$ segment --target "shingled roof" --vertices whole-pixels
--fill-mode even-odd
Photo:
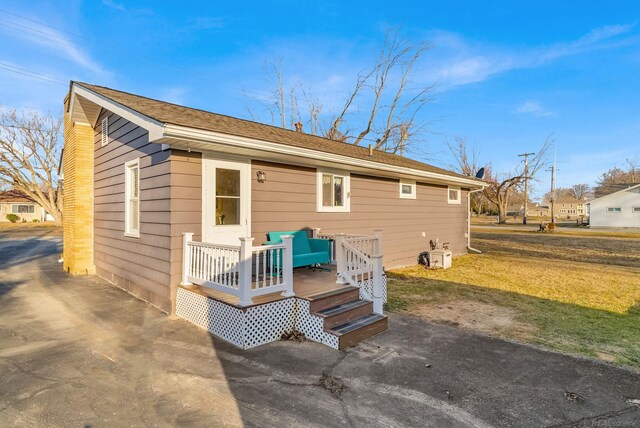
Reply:
[[[0,191],[0,203],[6,203],[27,202],[34,202],[34,200],[22,192],[18,190],[12,189],[14,190]]]
[[[100,86],[79,82],[72,82],[152,119],[162,123],[254,139],[280,144],[314,150],[389,165],[407,168],[466,179],[473,178],[397,155],[375,149],[370,157],[368,148],[354,145],[282,128],[174,104]]]

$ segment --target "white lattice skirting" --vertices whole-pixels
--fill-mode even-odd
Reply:
[[[324,320],[310,313],[310,304],[308,300],[295,297],[241,309],[204,296],[182,288],[177,288],[176,315],[243,349],[247,349],[274,341],[279,340],[282,334],[295,328],[305,334],[306,338],[323,344],[338,350],[338,337],[324,331]],[[362,286],[371,293],[372,284],[369,280],[364,280]],[[386,303],[386,276],[384,276],[384,299]]]

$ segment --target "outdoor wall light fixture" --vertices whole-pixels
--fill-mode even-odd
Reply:
[[[257,181],[260,183],[264,183],[266,180],[266,174],[265,172],[260,170],[261,171],[257,171],[256,176],[257,174]]]

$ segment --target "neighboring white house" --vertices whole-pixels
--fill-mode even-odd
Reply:
[[[51,220],[51,216],[38,204],[32,199],[21,192],[14,190],[9,190],[7,191],[0,191],[0,222],[8,222],[7,214],[13,214],[19,217],[18,222],[27,222]]]
[[[593,200],[588,203],[590,208],[590,227],[613,227],[640,228],[640,183],[627,188]]]

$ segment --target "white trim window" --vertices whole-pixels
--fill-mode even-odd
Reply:
[[[607,213],[620,213],[622,212],[622,208],[620,207],[607,207]]]
[[[101,145],[102,147],[106,146],[109,142],[108,137],[109,133],[108,126],[109,120],[108,122],[108,117],[106,117],[102,119],[101,128]]]
[[[632,207],[632,212],[638,214],[640,214],[640,206],[636,206],[638,207]]]
[[[399,185],[399,197],[403,199],[416,199],[416,182],[414,181],[400,180]]]
[[[323,170],[317,170],[317,212],[350,212],[350,178],[349,173]]]
[[[26,204],[22,205],[12,205],[12,213],[15,214],[34,214],[35,212],[35,206],[32,204]]]
[[[139,237],[140,231],[140,204],[139,195],[140,191],[139,182],[139,158],[125,163],[125,236],[135,237]]]
[[[449,205],[450,204],[461,204],[461,188],[457,187],[448,186],[447,191],[447,196]]]

